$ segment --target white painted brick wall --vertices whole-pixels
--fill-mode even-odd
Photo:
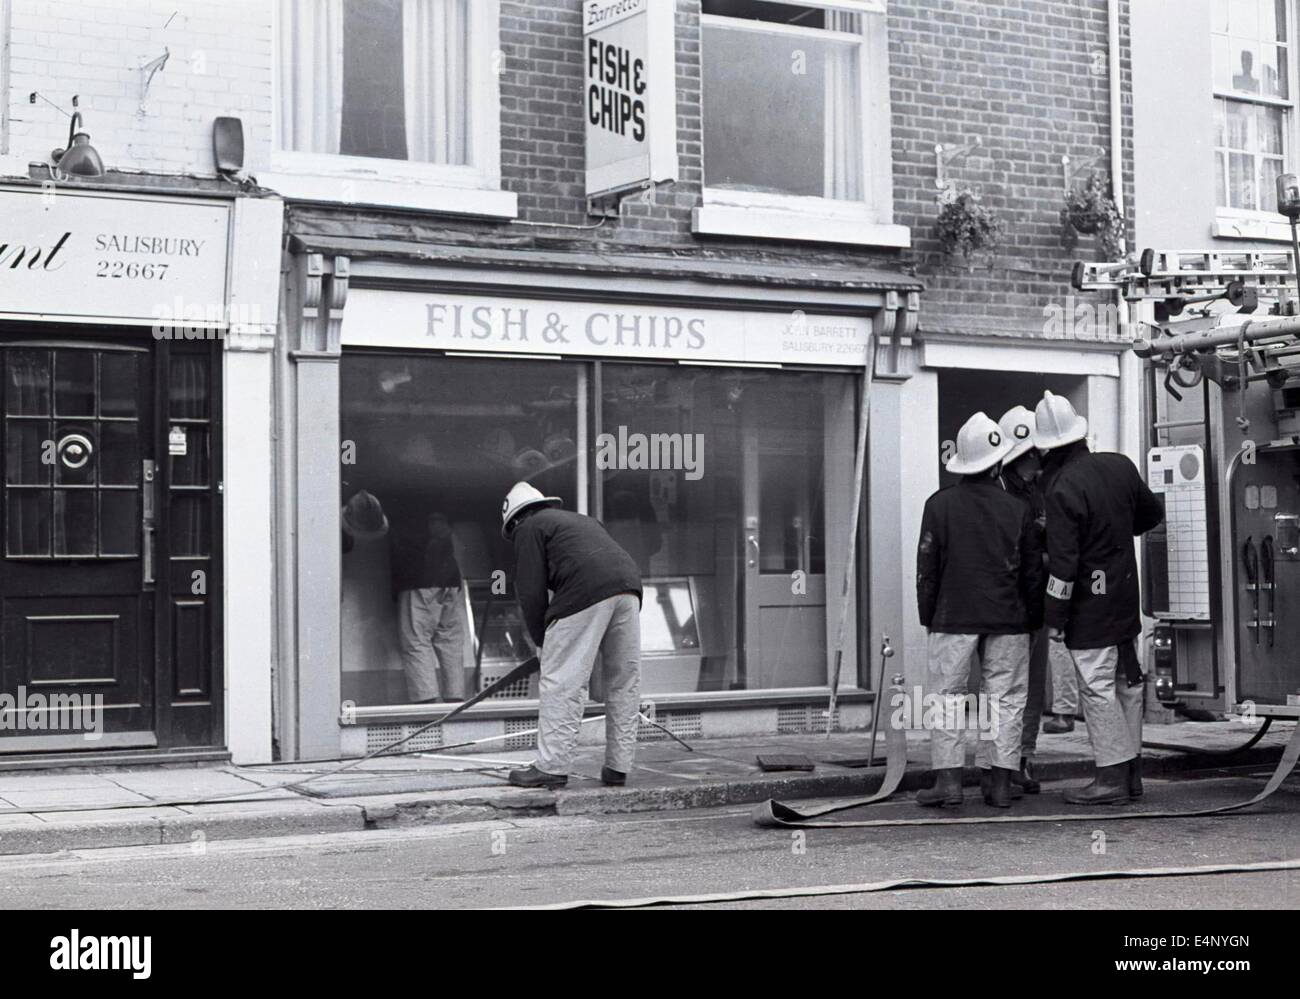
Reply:
[[[68,110],[76,93],[86,128],[108,169],[213,177],[211,122],[220,115],[238,116],[244,123],[246,171],[254,174],[269,167],[272,103],[271,59],[273,3],[269,0],[8,0],[10,13],[7,153],[12,164],[48,160],[51,150],[67,144],[68,119],[44,102],[28,103],[33,90]],[[155,74],[145,99],[141,102],[142,66],[166,51],[171,54],[164,68]]]

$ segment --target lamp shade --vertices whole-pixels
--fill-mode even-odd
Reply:
[[[90,143],[90,136],[84,132],[79,132],[74,135],[71,146],[63,153],[58,162],[59,169],[66,174],[81,176],[101,176],[105,173],[103,163],[99,153]]]

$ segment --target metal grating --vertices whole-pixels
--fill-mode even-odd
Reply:
[[[637,738],[638,742],[667,741],[670,737],[669,733],[682,739],[702,737],[702,714],[698,711],[658,711],[654,717],[655,722],[663,729],[648,724],[643,719],[639,723]]]
[[[366,726],[366,752],[370,753],[380,749],[419,730],[424,723],[417,724],[387,724]],[[435,727],[404,743],[395,752],[426,751],[441,748],[443,744],[442,731],[441,727]]]
[[[826,731],[825,709],[821,705],[806,704],[781,706],[777,708],[777,735],[815,734]],[[838,706],[833,716],[831,730],[838,731],[841,725]]]
[[[509,751],[530,749],[535,747],[537,743],[536,733],[528,731],[538,727],[538,717],[532,717],[505,719],[505,734],[510,737],[505,740],[504,749]],[[514,734],[528,732],[529,734]]]
[[[525,677],[506,686],[490,696],[487,700],[528,699],[537,696],[532,688],[533,677]],[[508,670],[490,671],[485,669],[481,672],[479,687],[480,691],[505,674]]]

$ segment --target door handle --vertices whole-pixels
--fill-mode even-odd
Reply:
[[[155,537],[156,523],[155,496],[156,462],[152,460],[142,460],[141,523],[142,545],[142,583],[145,589],[152,590],[156,584],[155,567]]]
[[[747,557],[747,567],[754,568],[758,565],[759,550],[759,545],[756,533],[749,532],[746,536],[746,549],[750,553]]]

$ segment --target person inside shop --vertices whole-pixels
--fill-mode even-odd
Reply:
[[[454,702],[463,700],[465,679],[464,658],[466,619],[461,572],[454,551],[452,528],[445,514],[435,510],[428,513],[415,531],[393,536],[391,548],[392,588],[398,611],[398,643],[410,701],[416,703]]]
[[[1096,769],[1091,784],[1064,792],[1067,804],[1121,804],[1141,795],[1141,745],[1144,679],[1134,642],[1141,631],[1139,588],[1134,539],[1163,521],[1163,508],[1130,459],[1120,454],[1090,452],[1087,442],[1088,425],[1067,400],[1047,391],[1036,409],[1034,443],[1045,455],[1048,569],[1046,619],[1050,640],[1064,643],[1073,658]]]
[[[965,761],[966,695],[973,663],[978,664],[991,732],[980,731],[976,759],[985,803],[1002,809],[1011,806],[1011,777],[1020,771],[1021,727],[1027,692],[1030,635],[1041,619],[1042,551],[1029,505],[1003,487],[999,477],[1002,462],[1013,449],[1013,440],[1005,439],[997,423],[981,411],[967,420],[958,433],[956,449],[944,469],[963,478],[929,497],[924,506],[917,557],[917,596],[920,621],[928,630],[928,693],[943,707],[929,733],[935,786],[916,794],[921,806],[957,806],[963,802],[961,775]]]
[[[1028,506],[1033,517],[1034,529],[1040,550],[1045,549],[1046,512],[1040,485],[1041,462],[1033,443],[1034,413],[1025,406],[1015,406],[1002,415],[998,422],[1004,440],[1011,441],[1012,447],[1001,463],[1001,482],[1008,492],[1021,498]],[[1027,695],[1023,721],[1019,768],[1011,780],[1013,793],[1038,794],[1042,784],[1032,775],[1032,763],[1045,702],[1049,644],[1041,618],[1031,633]],[[1034,607],[1042,607],[1044,594],[1040,591],[1033,600]],[[1045,585],[1046,575],[1044,571],[1040,576],[1040,585]]]
[[[538,755],[534,765],[509,773],[508,782],[521,787],[554,788],[566,786],[576,747],[591,673],[598,651],[603,661],[606,747],[601,779],[606,786],[624,785],[633,764],[639,718],[641,577],[635,562],[595,518],[560,509],[561,499],[543,494],[527,482],[515,483],[502,507],[502,535],[513,544],[516,557],[515,588],[528,630],[540,656]]]

